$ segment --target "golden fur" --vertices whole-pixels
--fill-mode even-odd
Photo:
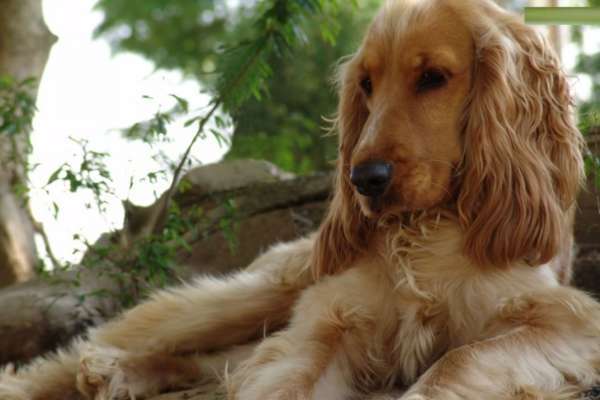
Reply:
[[[182,287],[160,292],[114,321],[90,331],[88,341],[76,341],[67,352],[40,359],[16,372],[7,370],[0,376],[0,400],[119,399],[150,396],[166,389],[192,386],[216,376],[224,380],[230,400],[344,399],[357,398],[416,400],[437,399],[577,399],[580,392],[597,381],[600,364],[600,305],[584,293],[558,283],[567,279],[571,239],[569,231],[576,194],[582,180],[581,137],[573,122],[567,82],[549,45],[532,29],[487,0],[389,0],[376,17],[358,52],[341,67],[339,120],[340,145],[334,196],[326,219],[315,236],[271,248],[244,271],[222,279],[204,277]],[[364,161],[384,159],[393,165],[394,177],[384,195],[373,198],[360,195],[350,181],[350,170]]]

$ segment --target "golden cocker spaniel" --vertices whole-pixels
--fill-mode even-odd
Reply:
[[[150,300],[125,313],[122,317],[90,332],[88,340],[75,342],[69,349],[0,377],[1,400],[119,399],[148,397],[169,388],[187,387],[229,369],[223,380],[230,400],[343,400],[370,397],[409,400],[500,399],[574,399],[597,381],[600,364],[600,305],[581,291],[559,284],[568,279],[571,215],[582,179],[582,139],[573,121],[568,85],[554,52],[539,34],[489,0],[388,0],[374,20],[359,50],[341,67],[338,127],[340,142],[334,196],[327,216],[315,236],[273,247],[242,272],[222,279],[203,277],[186,286],[156,293]]]

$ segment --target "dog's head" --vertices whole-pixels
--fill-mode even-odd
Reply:
[[[314,254],[313,265],[317,274],[334,272],[343,268],[368,245],[371,234],[382,217],[441,207],[454,211],[465,233],[464,251],[476,264],[503,266],[518,260],[526,260],[534,265],[547,262],[556,254],[566,219],[563,214],[573,203],[582,179],[581,137],[573,122],[568,84],[551,48],[539,34],[488,0],[389,0],[375,18],[359,50],[341,67],[338,124],[340,140],[335,193],[329,213],[321,227]]]

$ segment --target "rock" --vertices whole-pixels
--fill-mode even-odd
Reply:
[[[294,174],[283,171],[273,164],[263,160],[232,160],[219,163],[211,164],[202,167],[194,168],[184,175],[183,180],[187,180],[191,184],[194,194],[199,195],[233,190],[250,186],[261,183],[270,183],[282,180],[294,179]]]
[[[233,241],[222,232],[218,231],[194,244],[190,253],[182,253],[179,260],[182,265],[188,266],[187,270],[193,273],[199,273],[222,274],[233,270],[240,269],[249,264],[262,252],[275,243],[289,241],[304,235],[317,228],[326,206],[324,202],[313,202],[290,208],[275,210],[250,216],[239,221],[235,231],[235,237]]]
[[[106,274],[99,275],[97,271],[82,270],[78,271],[61,272],[50,278],[39,278],[1,290],[0,295],[0,356],[0,366],[9,362],[22,362],[68,343],[71,338],[84,332],[90,326],[98,324],[121,309],[119,302],[114,297],[100,295],[105,291],[117,291],[118,284]],[[109,272],[111,267],[106,267],[104,271]]]

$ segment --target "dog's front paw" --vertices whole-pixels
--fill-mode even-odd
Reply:
[[[77,386],[79,391],[90,399],[97,400],[117,400],[134,399],[157,394],[159,388],[156,381],[146,374],[148,365],[144,363],[143,357],[129,353],[121,349],[91,345],[82,351],[79,371],[77,375]]]

